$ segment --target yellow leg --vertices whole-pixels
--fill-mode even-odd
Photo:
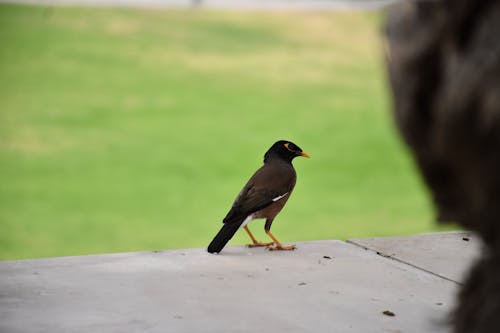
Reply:
[[[269,246],[273,244],[272,242],[268,243],[261,242],[257,241],[247,226],[244,226],[245,231],[247,232],[250,237],[252,241],[252,244],[249,244],[246,246],[251,247],[258,247]]]
[[[266,230],[266,234],[273,240],[275,245],[273,246],[268,246],[267,248],[270,250],[293,250],[297,247],[294,245],[285,246],[281,244],[269,230]]]

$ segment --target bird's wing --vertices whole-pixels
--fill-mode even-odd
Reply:
[[[278,177],[269,176],[269,169],[260,168],[254,175],[240,192],[233,204],[230,210],[222,222],[227,223],[235,223],[253,213],[258,211],[283,198],[290,194],[293,189],[295,182],[295,173],[293,170],[289,174],[282,174]]]
[[[229,223],[244,218],[253,213],[258,211],[283,198],[289,194],[289,192],[276,191],[260,188],[260,189],[250,185],[248,188],[244,188],[237,198],[230,210],[224,219],[224,223]]]

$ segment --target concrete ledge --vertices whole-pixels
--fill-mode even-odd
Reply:
[[[314,11],[337,10],[378,10],[391,4],[399,0],[358,0],[354,1],[350,0],[0,0],[0,3],[11,3],[37,5],[79,6],[101,6],[124,7],[153,8],[198,8],[230,10],[286,10],[305,11],[310,10]]]
[[[322,332],[448,332],[444,320],[453,306],[457,283],[425,270],[342,241],[317,241],[297,244],[298,250],[291,252],[270,252],[261,248],[229,247],[220,255],[210,255],[203,249],[193,249],[0,262],[0,332],[254,332],[258,331],[295,332],[315,331]],[[442,234],[422,236],[422,242],[433,243],[435,238],[442,239]],[[470,263],[464,260],[459,262],[464,268]],[[396,239],[384,238],[389,243]]]
[[[420,235],[408,237],[375,238],[355,239],[347,240],[351,243],[373,251],[380,255],[397,260],[454,282],[463,284],[469,264],[472,261],[479,255],[481,243],[477,236],[470,232],[450,232],[446,233],[437,233],[426,235]]]

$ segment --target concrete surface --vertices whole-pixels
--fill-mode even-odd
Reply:
[[[420,235],[408,237],[376,238],[354,239],[347,241],[378,253],[381,255],[392,258],[458,283],[463,283],[468,269],[468,264],[479,255],[480,249],[480,242],[476,235],[469,232],[451,232],[447,233],[437,233],[426,235]]]
[[[228,247],[219,255],[208,254],[204,249],[196,249],[100,255],[0,262],[0,332],[191,332],[449,332],[444,322],[453,305],[458,284],[435,274],[342,241],[317,241],[297,244],[298,250],[290,252],[269,252],[262,248]],[[411,255],[417,257],[420,250],[433,248],[434,239],[432,235],[423,237]],[[384,237],[383,241],[399,247],[399,242]],[[465,268],[469,263],[464,260],[457,263]],[[395,316],[385,315],[383,311],[391,311]],[[396,253],[388,245],[385,250]],[[438,234],[436,239],[440,242],[443,236]],[[471,238],[472,244],[478,240]]]
[[[16,3],[42,5],[84,6],[107,6],[168,8],[172,7],[189,8],[196,7],[214,9],[270,10],[377,10],[393,3],[398,0],[0,0],[0,3]]]

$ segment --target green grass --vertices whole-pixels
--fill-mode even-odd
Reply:
[[[0,5],[0,259],[7,259],[170,248],[207,246],[234,198],[253,171],[260,166],[264,151],[278,138],[292,139],[314,157],[295,161],[299,182],[289,203],[272,227],[274,232],[283,242],[356,237],[402,235],[435,230],[431,206],[412,164],[393,127],[379,31],[381,18],[373,13],[278,13],[187,11],[39,7]],[[256,221],[250,227],[264,240],[263,223]],[[240,232],[231,243],[240,245],[248,240]]]

